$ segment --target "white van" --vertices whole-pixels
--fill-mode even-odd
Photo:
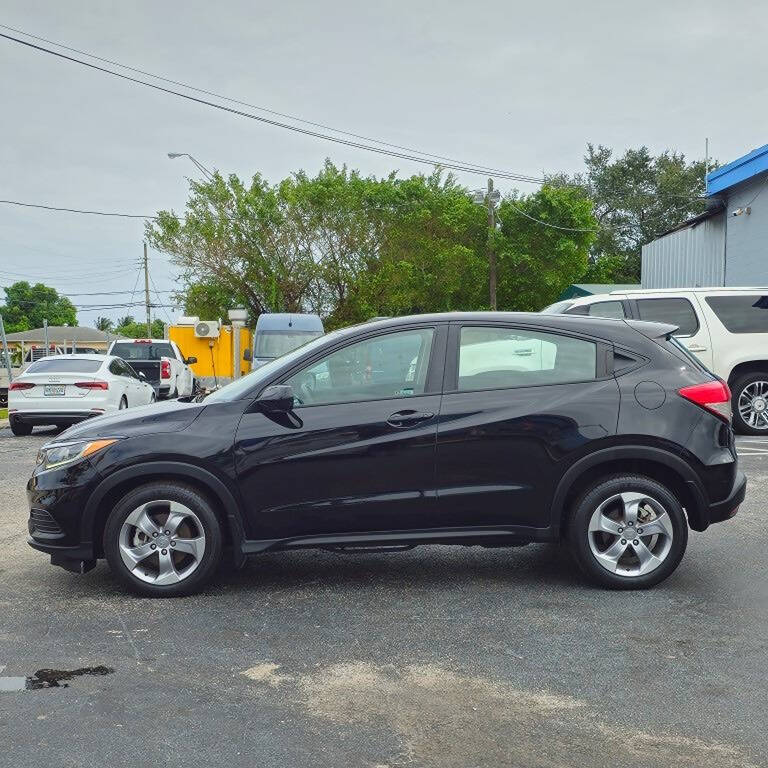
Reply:
[[[277,313],[264,313],[258,316],[254,336],[252,358],[252,369],[256,369],[262,365],[293,350],[311,340],[324,334],[323,324],[319,316],[314,314]]]
[[[708,368],[728,383],[732,393],[734,428],[744,434],[768,435],[768,287],[736,288],[716,288],[650,289],[611,292],[558,302],[541,311],[548,313],[563,313],[615,318],[628,318],[670,323],[679,327],[676,338]]]

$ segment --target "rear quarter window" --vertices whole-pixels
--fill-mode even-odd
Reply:
[[[708,296],[704,299],[716,316],[729,332],[737,334],[742,333],[768,333],[768,295],[751,294],[753,295],[725,296]]]
[[[649,298],[637,299],[639,319],[647,321],[668,323],[678,327],[677,336],[692,336],[699,330],[699,323],[695,310],[688,299],[680,297],[664,298]]]

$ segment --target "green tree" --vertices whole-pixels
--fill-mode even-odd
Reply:
[[[497,253],[498,273],[497,303],[499,308],[504,310],[537,311],[547,304],[552,303],[567,286],[581,277],[587,268],[590,248],[596,237],[596,223],[592,208],[592,202],[579,187],[564,187],[545,185],[535,193],[523,197],[513,196],[502,201],[498,210],[500,228],[492,240]]]
[[[109,332],[113,329],[114,325],[113,321],[109,318],[101,316],[99,316],[94,323],[94,327],[98,330],[105,332]]]
[[[126,316],[118,321],[117,325],[114,329],[115,334],[128,338],[147,338],[147,327],[145,322],[138,322],[131,316]],[[151,331],[150,338],[155,338],[160,339],[164,337],[164,323],[161,319],[156,319],[151,322]]]
[[[183,303],[185,314],[189,316],[196,316],[203,319],[214,320],[220,318],[227,319],[229,310],[237,306],[237,302],[230,292],[221,284],[210,278],[208,282],[196,282],[188,284],[185,289],[179,291],[175,298]]]
[[[705,165],[703,161],[688,162],[683,154],[666,151],[654,157],[646,147],[627,150],[623,156],[614,159],[612,150],[605,146],[588,144],[585,159],[586,171],[571,177],[562,176],[551,179],[553,184],[569,184],[580,186],[593,201],[599,232],[591,247],[589,267],[582,277],[585,282],[639,282],[641,247],[689,218],[702,212],[705,207]]]
[[[77,325],[76,309],[69,299],[59,295],[56,289],[40,283],[32,285],[24,280],[5,288],[5,303],[0,309],[4,322],[5,328],[8,333],[42,327],[45,319],[50,326]]]

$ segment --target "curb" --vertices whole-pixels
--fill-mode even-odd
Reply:
[[[4,428],[9,427],[9,420],[5,419],[0,419],[0,429]]]

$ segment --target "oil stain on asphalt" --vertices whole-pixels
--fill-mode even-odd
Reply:
[[[105,666],[96,666],[67,670],[41,669],[36,671],[33,675],[25,677],[21,676],[0,676],[0,692],[13,692],[27,690],[37,690],[53,688],[64,688],[69,687],[68,681],[80,676],[105,676],[113,673],[115,669]]]

